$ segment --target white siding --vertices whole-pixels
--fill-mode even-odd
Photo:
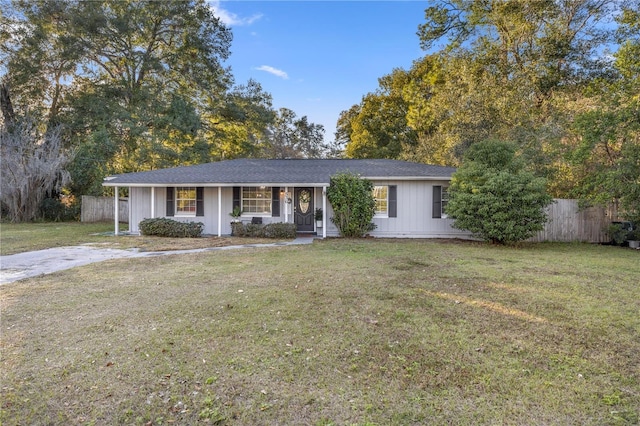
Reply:
[[[139,233],[139,229],[138,225],[143,219],[151,217],[151,188],[143,188],[131,187],[129,190],[129,232],[135,234]],[[156,192],[156,199],[157,197],[157,190]]]
[[[451,227],[453,219],[432,218],[433,190],[434,185],[448,186],[449,181],[398,181],[387,180],[383,181],[373,181],[374,185],[397,185],[397,217],[382,217],[372,219],[378,227],[370,234],[375,237],[402,238],[469,238],[469,233]],[[339,236],[339,231],[330,220],[334,212],[329,208],[328,215],[329,225],[327,229],[327,236]]]
[[[448,186],[449,181],[375,181],[374,185],[397,185],[397,218],[374,218],[373,222],[378,226],[370,235],[380,237],[425,238],[440,238],[463,237],[468,236],[468,233],[450,227],[454,220],[439,218],[432,218],[433,193],[433,185]]]
[[[161,218],[166,217],[177,221],[190,222],[200,222],[204,223],[204,234],[218,235],[218,187],[204,187],[204,216],[183,216],[166,216],[166,187],[155,187],[155,218]],[[151,188],[141,188],[131,187],[130,192],[130,232],[135,234],[139,233],[139,229],[138,225],[143,219],[151,218]],[[229,215],[232,209],[232,188],[222,188],[222,234],[231,234],[231,228],[230,223],[231,219]]]
[[[448,185],[448,181],[389,181],[375,181],[374,185],[397,185],[397,218],[374,218],[373,222],[378,226],[370,235],[377,237],[421,238],[468,238],[469,233],[451,228],[452,219],[432,219],[433,185]],[[175,216],[170,218],[179,221],[196,221],[204,223],[204,234],[218,235],[218,187],[204,187],[204,217],[183,217]],[[130,189],[130,220],[129,225],[131,233],[139,233],[138,225],[141,220],[151,217],[151,188],[134,188]],[[231,219],[229,214],[232,210],[233,187],[222,187],[222,197],[221,220],[222,226],[221,235],[231,234]],[[293,222],[292,205],[285,202],[284,195],[280,194],[280,217],[262,216],[263,224],[285,222],[286,215],[289,223]],[[155,217],[166,217],[166,187],[156,187],[155,192]],[[327,200],[326,223],[326,235],[330,237],[339,236],[338,228],[330,221],[334,213],[330,204]],[[315,188],[314,209],[322,206],[322,187]],[[251,222],[252,215],[242,216],[243,222]],[[288,191],[293,198],[294,188],[288,187]],[[318,235],[322,234],[322,228],[315,228]]]

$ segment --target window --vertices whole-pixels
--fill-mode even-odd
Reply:
[[[272,208],[272,191],[271,187],[259,186],[261,187],[242,187],[242,212],[246,213],[271,214]]]
[[[195,187],[177,187],[175,190],[175,211],[176,215],[191,215],[195,216],[197,207],[197,196]]]
[[[204,216],[204,187],[166,187],[166,208],[165,215],[170,217],[175,215],[186,216]]]
[[[448,187],[443,186],[442,188],[441,195],[441,218],[447,218],[447,214],[445,212],[449,197],[448,192]]]
[[[447,203],[449,198],[448,191],[448,187],[437,185],[433,186],[433,211],[432,218],[447,218],[445,211]]]
[[[388,186],[375,186],[373,190],[373,195],[375,202],[375,216],[387,216],[388,214],[389,203],[388,196]]]

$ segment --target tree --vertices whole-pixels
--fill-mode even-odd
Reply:
[[[247,84],[237,86],[230,92],[222,109],[217,113],[213,111],[206,114],[203,120],[204,130],[204,137],[213,143],[211,155],[212,159],[219,160],[246,157],[256,157],[260,155],[260,145],[268,136],[267,128],[275,122],[276,113],[272,108],[272,98],[270,94],[264,91],[259,83],[254,80],[249,80]]]
[[[9,123],[5,122],[0,131],[0,157],[2,161],[0,180],[0,199],[2,206],[2,211],[6,213],[12,222],[20,222],[33,220],[38,216],[40,204],[46,196],[59,191],[69,182],[69,173],[65,171],[65,167],[72,158],[72,153],[64,149],[60,127],[49,128],[43,133],[34,119],[26,118]]]
[[[221,64],[228,58],[232,33],[213,15],[207,4],[200,0],[160,2],[80,2],[69,14],[72,22],[82,19],[67,30],[71,38],[81,40],[84,51],[81,62],[83,70],[70,103],[74,109],[71,118],[79,144],[96,139],[86,138],[96,131],[109,138],[109,144],[117,148],[106,161],[110,172],[126,172],[205,162],[210,160],[211,141],[204,138],[202,117],[205,111],[220,109],[231,81],[229,73]],[[87,123],[87,114],[91,120]]]
[[[445,139],[459,161],[466,148],[489,137],[517,142],[532,168],[545,175],[562,178],[556,162],[556,146],[568,133],[570,123],[581,106],[573,100],[580,98],[582,89],[595,77],[607,72],[601,46],[612,41],[611,20],[621,3],[613,0],[582,0],[566,2],[547,0],[520,0],[471,2],[464,0],[451,0],[426,8],[425,21],[418,30],[423,48],[428,49],[441,42],[445,46],[437,55],[441,56],[445,70],[444,83],[430,102],[433,109],[443,112],[437,133],[421,141],[423,152],[440,143],[437,139]]]
[[[265,151],[279,143],[290,144],[296,156],[313,157],[323,155],[322,127],[292,113],[277,124],[271,97],[257,82],[251,80],[243,85],[235,85],[231,70],[222,64],[229,58],[232,37],[231,30],[217,18],[206,0],[141,1],[7,0],[0,3],[0,71],[4,76],[0,99],[3,116],[23,116],[27,110],[32,119],[43,125],[43,133],[60,125],[66,147],[73,149],[76,154],[68,169],[72,177],[69,188],[73,194],[101,194],[105,190],[101,185],[105,175],[193,164],[231,158],[265,156]],[[275,140],[278,127],[294,127],[295,141]],[[4,95],[7,86],[12,90],[11,104],[6,104]]]
[[[402,96],[403,87],[407,84],[408,73],[401,69],[396,69],[389,75],[384,76],[379,79],[379,89],[374,93],[370,93],[364,96],[359,106],[343,112],[338,124],[340,137],[348,137],[345,153],[348,158],[386,158],[395,159],[399,157],[405,147],[415,144],[416,135],[412,128],[407,125],[407,105]]]
[[[375,200],[373,196],[373,183],[354,174],[347,172],[343,172],[335,175],[330,178],[330,185],[327,189],[327,198],[331,204],[334,214],[331,220],[339,229],[341,236],[346,237],[362,237],[377,227],[371,222],[375,212]]]
[[[569,136],[571,124],[584,107],[583,89],[596,77],[603,77],[610,73],[602,47],[613,40],[611,22],[617,11],[624,10],[626,4],[613,0],[588,0],[566,1],[540,0],[489,0],[483,1],[452,0],[436,2],[425,10],[425,23],[419,26],[418,33],[423,49],[433,51],[438,45],[442,48],[414,62],[408,71],[396,70],[380,79],[380,89],[363,97],[361,103],[342,113],[338,125],[337,137],[346,142],[346,156],[365,158],[398,158],[434,164],[455,165],[460,163],[467,149],[477,143],[489,139],[510,140],[516,143],[528,162],[528,167],[538,174],[555,179],[552,186],[557,195],[567,195],[570,185],[564,185],[571,172],[562,157],[564,140]]]
[[[2,15],[0,37],[0,60],[6,73],[6,81],[12,89],[12,98],[15,105],[29,111],[29,115],[34,119],[47,123],[57,124],[58,113],[62,110],[65,98],[71,89],[69,82],[73,77],[84,49],[75,38],[69,37],[65,28],[73,24],[69,20],[70,2],[52,0],[35,2],[19,1],[0,3],[0,10]]]
[[[546,221],[546,214],[544,209],[552,200],[546,191],[546,181],[542,178],[536,178],[532,173],[525,171],[522,159],[516,155],[516,144],[498,141],[483,141],[470,147],[461,166],[453,176],[449,191],[449,200],[445,210],[448,216],[454,219],[454,228],[471,231],[475,236],[494,243],[505,244],[514,243],[532,237],[537,231],[542,230]]]
[[[74,190],[82,193],[101,192],[102,177],[108,173],[126,172],[210,161],[215,139],[204,137],[210,116],[221,117],[232,81],[230,73],[221,63],[229,57],[231,33],[214,15],[209,5],[202,0],[174,1],[103,1],[77,2],[65,0],[39,0],[30,2],[16,0],[11,3],[11,31],[3,31],[2,55],[6,60],[7,75],[14,94],[13,102],[52,127],[63,122],[67,141],[80,149],[71,170],[74,176]]]
[[[342,111],[339,116],[336,126],[336,130],[334,134],[334,140],[332,144],[333,150],[332,148],[333,153],[332,157],[343,157],[346,155],[345,150],[351,139],[351,136],[353,132],[352,123],[355,118],[359,113],[361,108],[361,104],[355,104],[350,109]]]
[[[579,79],[589,79],[589,72],[599,65],[597,50],[605,43],[611,40],[611,31],[604,24],[610,23],[613,10],[621,3],[613,0],[588,0],[566,1],[540,0],[493,0],[473,2],[464,0],[450,0],[427,8],[425,12],[425,23],[419,26],[418,34],[423,48],[427,50],[446,38],[445,52],[454,55],[464,52],[470,52],[506,82],[510,80],[531,81],[530,88],[535,90],[529,95],[541,100],[548,96],[560,85]]]
[[[261,156],[267,158],[323,158],[327,149],[324,143],[324,130],[323,126],[309,122],[306,116],[297,119],[295,112],[286,108],[281,108],[277,114],[274,123],[267,128],[266,135],[262,148]]]
[[[612,78],[594,80],[589,89],[591,107],[586,111],[578,115],[573,126],[574,133],[568,155],[569,160],[575,170],[576,180],[574,194],[593,203],[603,205],[616,204],[621,215],[640,223],[640,8],[625,10],[618,18],[620,25],[618,33],[621,44],[619,49],[614,55],[613,69],[615,73]]]

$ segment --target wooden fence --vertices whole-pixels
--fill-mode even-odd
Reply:
[[[87,196],[83,195],[81,201],[81,222],[91,222],[114,221],[114,197],[101,197]],[[128,223],[129,217],[128,207],[129,203],[127,198],[119,198],[119,222]]]
[[[607,231],[611,221],[617,220],[617,213],[614,208],[607,209],[599,207],[580,208],[578,200],[572,199],[554,199],[554,203],[548,207],[548,220],[543,231],[538,232],[536,236],[529,240],[534,242],[551,241],[572,242],[574,241],[596,243],[609,242],[609,237]]]

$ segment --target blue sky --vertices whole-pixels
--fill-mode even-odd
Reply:
[[[325,141],[334,140],[335,125],[340,113],[361,101],[362,96],[378,88],[378,79],[398,67],[408,69],[413,61],[423,56],[416,33],[419,25],[424,22],[424,11],[428,6],[427,1],[210,1],[216,15],[233,30],[232,54],[226,64],[231,66],[237,84],[243,84],[251,78],[259,82],[265,91],[272,94],[274,108],[287,107],[301,117],[307,115],[309,121],[325,126]]]

